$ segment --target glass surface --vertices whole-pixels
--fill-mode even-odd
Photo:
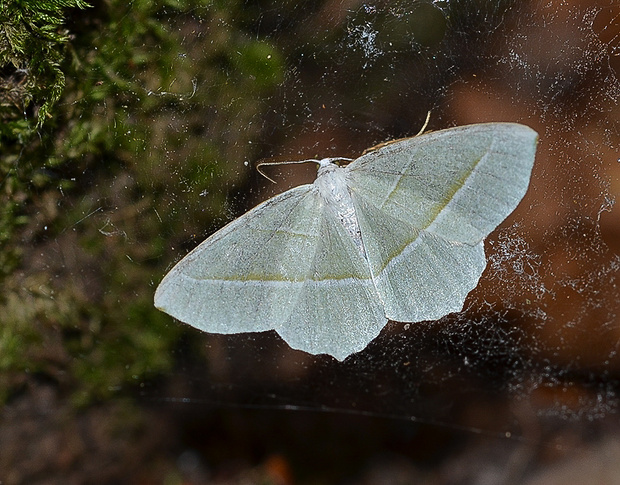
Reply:
[[[24,387],[11,376],[0,436],[12,429],[7,425],[48,411],[47,419],[35,419],[45,437],[55,428],[59,442],[101,429],[101,441],[124,456],[103,467],[112,479],[152,483],[254,483],[269,479],[276,483],[430,483],[550,483],[568,476],[575,483],[596,483],[596,470],[605,469],[620,481],[620,470],[610,457],[620,449],[617,415],[620,366],[620,213],[614,201],[620,192],[620,7],[612,0],[582,2],[481,0],[410,1],[251,1],[100,5],[71,17],[74,71],[58,107],[66,117],[53,128],[65,146],[49,145],[41,170],[54,187],[29,200],[30,223],[23,239],[22,264],[7,281],[20,305],[33,310],[23,320],[36,323],[36,345],[21,339],[19,352],[37,349],[25,362]],[[436,321],[411,324],[391,322],[365,350],[342,361],[292,350],[273,332],[231,335],[204,334],[153,309],[152,295],[165,272],[211,233],[268,197],[315,178],[312,164],[266,167],[274,185],[254,170],[257,161],[356,156],[378,143],[418,133],[430,111],[429,131],[478,122],[510,121],[529,125],[540,135],[530,189],[516,211],[485,240],[488,267],[461,312]],[[64,471],[81,460],[91,464],[111,455],[77,444]],[[33,435],[19,427],[11,449]],[[18,471],[20,461],[5,452],[5,462]],[[72,415],[70,427],[59,416]]]

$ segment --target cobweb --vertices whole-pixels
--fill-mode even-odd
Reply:
[[[289,349],[275,333],[222,336],[188,332],[204,359],[189,370],[192,388],[158,398],[207,405],[323,410],[391,417],[519,436],[524,407],[533,418],[596,419],[616,412],[618,406],[620,267],[617,214],[613,202],[618,189],[618,58],[618,8],[608,1],[587,5],[546,2],[496,2],[454,1],[418,2],[250,2],[243,7],[252,10],[251,34],[265,44],[265,64],[275,55],[281,56],[284,76],[254,99],[262,108],[241,124],[235,119],[218,119],[222,132],[210,140],[210,144],[253,144],[246,158],[221,161],[223,170],[239,171],[251,182],[243,192],[222,186],[208,187],[203,180],[188,180],[186,186],[169,185],[170,204],[182,205],[183,191],[224,198],[231,209],[226,220],[273,194],[313,178],[295,165],[274,175],[283,184],[273,189],[252,170],[251,163],[260,158],[300,159],[318,156],[354,156],[375,143],[416,133],[430,110],[430,129],[487,121],[516,121],[538,130],[540,142],[530,190],[516,212],[485,242],[489,263],[479,286],[468,298],[464,310],[437,321],[412,324],[390,323],[367,349],[339,364],[327,356],[313,356]],[[207,7],[175,21],[175,28],[184,29],[184,22],[231,22]],[[492,419],[481,411],[488,400],[502,402],[504,411]],[[212,88],[206,78],[195,82],[196,91]],[[205,237],[224,221],[202,229]],[[179,207],[176,217],[194,218]],[[204,116],[204,131],[211,133],[210,120]],[[177,241],[189,235],[166,234]],[[209,38],[208,26],[200,35]],[[196,244],[202,237],[190,235]]]
[[[195,416],[216,409],[261,409],[284,413],[292,410],[392,419],[404,426],[430,425],[438,434],[450,430],[511,440],[551,443],[547,434],[561,425],[591,423],[616,415],[619,402],[620,377],[620,217],[614,201],[620,190],[620,42],[619,31],[620,7],[612,0],[582,2],[483,0],[408,1],[248,1],[222,6],[218,2],[161,8],[160,16],[183,48],[172,61],[162,58],[168,77],[149,79],[135,67],[134,95],[154,99],[152,110],[133,115],[149,119],[148,126],[132,126],[126,137],[150,130],[147,144],[127,147],[134,161],[152,176],[153,207],[138,210],[138,214],[157,212],[160,250],[155,260],[130,261],[151,269],[150,293],[168,268],[219,227],[270,196],[313,179],[313,168],[295,165],[269,172],[278,183],[275,187],[256,172],[253,165],[263,158],[294,160],[330,156],[355,157],[376,143],[417,134],[430,110],[430,130],[479,122],[508,121],[523,123],[539,132],[540,139],[530,189],[517,209],[485,242],[488,265],[478,287],[468,296],[463,311],[435,321],[410,324],[391,322],[367,348],[341,363],[326,355],[314,356],[290,349],[274,332],[222,336],[202,333],[168,318],[166,326],[183,328],[183,345],[171,355],[177,366],[165,378],[175,384],[163,387],[144,381],[142,398],[153,405],[170,403],[191,408]],[[100,239],[117,233],[136,238],[118,207],[102,209]],[[128,181],[114,180],[119,192]],[[151,56],[161,48],[153,41]]]

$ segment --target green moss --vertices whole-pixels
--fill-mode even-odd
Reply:
[[[0,36],[6,44],[8,24],[22,26],[22,47],[2,56],[4,82],[23,83],[16,70],[45,58],[45,66],[28,78],[20,103],[6,105],[0,168],[3,181],[0,192],[0,400],[18,388],[25,375],[37,373],[53,378],[81,405],[133,389],[140,383],[171,368],[173,351],[183,327],[153,307],[152,298],[155,285],[186,242],[200,236],[226,211],[224,198],[211,188],[231,187],[243,182],[244,160],[256,158],[251,141],[257,137],[263,100],[283,78],[284,64],[277,48],[247,29],[252,21],[242,2],[108,2],[97,4],[69,22],[62,22],[67,7],[86,7],[85,2],[3,2]],[[26,18],[35,3],[40,15]],[[35,36],[34,27],[46,35]]]
[[[25,128],[23,114],[33,103],[38,111],[36,124],[39,128],[50,114],[52,108],[59,99],[65,85],[65,77],[60,65],[64,57],[64,49],[69,39],[68,31],[63,28],[65,9],[72,8],[87,8],[89,4],[81,0],[5,0],[0,2],[0,61],[4,74],[0,86],[0,120],[5,122],[0,134],[1,138],[12,138],[23,133]]]

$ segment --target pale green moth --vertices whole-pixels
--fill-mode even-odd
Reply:
[[[155,294],[155,307],[205,332],[225,334],[274,330],[292,347],[314,354],[327,353],[340,360],[367,347],[389,320],[408,322],[436,320],[449,313],[461,311],[467,294],[476,286],[486,265],[483,241],[517,206],[527,189],[535,156],[537,133],[524,125],[509,123],[490,123],[457,127],[393,142],[366,154],[342,168],[331,159],[320,160],[315,183],[298,186],[264,202],[216,232],[186,256],[164,277]]]

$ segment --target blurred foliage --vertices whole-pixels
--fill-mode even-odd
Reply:
[[[65,55],[65,48],[69,40],[68,30],[63,27],[65,7],[84,8],[89,5],[81,0],[6,1],[2,0],[0,4],[0,146],[2,150],[0,157],[0,177],[4,181],[0,209],[0,276],[10,273],[17,263],[19,254],[18,248],[10,247],[9,241],[14,229],[27,221],[20,212],[21,204],[27,197],[22,181],[30,176],[20,166],[20,155],[35,133],[33,128],[41,126],[50,114],[50,110],[60,97],[65,85],[65,77],[60,65]]]
[[[0,400],[9,397],[33,375],[57,381],[80,405],[112,395],[171,369],[174,347],[182,328],[152,306],[152,293],[167,265],[182,253],[182,245],[202,236],[216,218],[223,218],[227,207],[224,193],[208,188],[231,187],[243,182],[244,160],[255,158],[252,142],[262,130],[259,120],[264,100],[283,78],[284,64],[278,49],[253,31],[255,21],[241,1],[92,1],[92,8],[80,0],[0,2],[0,76],[3,126],[0,157],[0,285]]]

